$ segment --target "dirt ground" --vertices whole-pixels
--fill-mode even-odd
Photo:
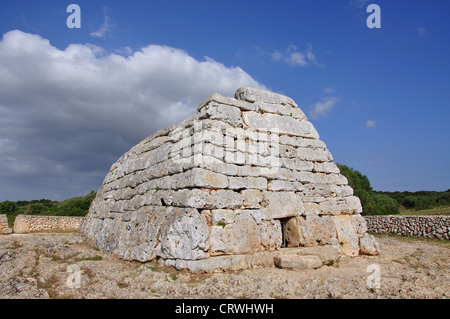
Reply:
[[[120,299],[135,298],[139,299],[150,298],[306,298],[371,298],[448,298],[450,294],[450,276],[449,272],[450,250],[450,241],[444,241],[381,235],[375,236],[381,247],[381,255],[374,256],[343,257],[335,263],[316,269],[296,271],[274,268],[252,269],[233,272],[206,274],[195,274],[163,267],[155,262],[144,263],[123,261],[112,254],[87,246],[76,233],[15,235],[0,235],[0,299],[21,298],[41,299],[46,298],[116,298]]]

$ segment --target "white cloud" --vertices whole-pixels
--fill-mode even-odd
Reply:
[[[366,7],[366,4],[370,1],[368,0],[350,0],[350,5],[360,8],[362,8]]]
[[[321,118],[326,117],[333,107],[337,104],[339,98],[335,97],[328,97],[326,98],[325,98],[321,101],[314,104],[309,107],[309,117],[312,119],[317,119]]]
[[[418,27],[416,30],[418,35],[421,36],[425,36],[427,33],[427,29],[424,27]]]
[[[273,60],[278,61],[282,58],[283,54],[277,50],[278,51],[273,52],[271,56]]]
[[[375,127],[376,125],[376,121],[372,120],[368,120],[366,123],[366,129],[370,129]]]
[[[272,53],[272,60],[277,61],[281,60],[285,61],[288,65],[293,67],[298,66],[305,67],[311,64],[322,67],[324,66],[318,62],[315,55],[312,51],[312,45],[307,43],[307,49],[303,50],[304,51],[299,51],[295,45],[291,45],[282,53],[278,50]]]
[[[165,46],[151,45],[133,53],[127,48],[128,57],[107,53],[102,48],[92,45],[72,44],[63,50],[53,47],[48,39],[16,30],[5,33],[0,43],[0,148],[0,199],[38,198],[47,196],[50,185],[55,186],[54,199],[62,199],[81,194],[99,186],[112,163],[137,143],[157,130],[178,122],[195,112],[198,104],[214,92],[230,96],[241,86],[264,87],[239,67],[228,67],[209,58],[199,62],[181,50]],[[35,184],[34,193],[26,193],[28,188]],[[22,182],[16,190],[10,186]]]
[[[325,88],[323,92],[325,94],[330,94],[335,92],[335,88],[329,87],[327,88]]]
[[[101,38],[105,38],[107,34],[111,32],[114,26],[111,22],[109,15],[107,13],[106,7],[103,11],[104,11],[104,19],[102,24],[98,30],[90,33],[91,36]]]

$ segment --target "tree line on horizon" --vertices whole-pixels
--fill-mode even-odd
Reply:
[[[360,198],[363,208],[363,215],[382,215],[399,214],[401,210],[413,210],[417,211],[427,209],[450,206],[450,189],[441,192],[435,191],[419,191],[415,192],[403,191],[404,192],[397,191],[393,192],[381,191],[374,191],[368,178],[360,172],[342,164],[337,164],[341,172],[347,179],[349,184],[354,189],[354,195]]]
[[[345,165],[337,164],[342,174],[347,178],[349,186],[353,188],[355,196],[360,198],[363,209],[363,215],[380,215],[399,214],[401,210],[420,210],[433,208],[450,206],[450,189],[442,192],[432,191],[407,192],[409,191],[398,192],[374,191],[367,176],[356,170]],[[34,200],[28,201],[6,201],[0,202],[0,214],[7,214],[9,223],[12,224],[16,216],[20,214],[33,215],[58,216],[85,216],[88,212],[91,203],[96,196],[96,192],[92,191],[83,196],[73,197],[60,202],[47,199]]]

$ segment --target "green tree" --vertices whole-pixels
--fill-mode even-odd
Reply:
[[[28,205],[26,209],[25,210],[25,214],[30,215],[36,215],[44,213],[46,210],[46,208],[44,204],[40,203],[35,203]]]
[[[393,214],[399,214],[399,204],[395,199],[383,194],[378,194],[374,192],[367,177],[360,172],[343,164],[337,164],[342,174],[347,178],[349,186],[353,188],[355,196],[359,197],[363,208],[363,214],[366,215]]]
[[[0,214],[13,214],[15,213],[17,209],[17,205],[14,202],[10,201],[7,200],[7,201],[0,202]]]

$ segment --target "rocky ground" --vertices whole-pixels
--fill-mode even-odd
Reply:
[[[376,238],[381,247],[381,254],[377,256],[344,257],[332,264],[316,269],[296,271],[275,268],[255,269],[223,273],[197,274],[161,267],[156,262],[144,263],[123,261],[112,255],[86,245],[76,233],[46,234],[6,235],[0,236],[0,298],[121,298],[318,298],[448,298],[450,294],[449,253],[450,245],[448,241],[430,240],[377,235]],[[380,286],[371,288],[367,285],[376,274],[375,269],[379,269],[380,279]],[[74,288],[77,268],[81,275],[79,288]]]

